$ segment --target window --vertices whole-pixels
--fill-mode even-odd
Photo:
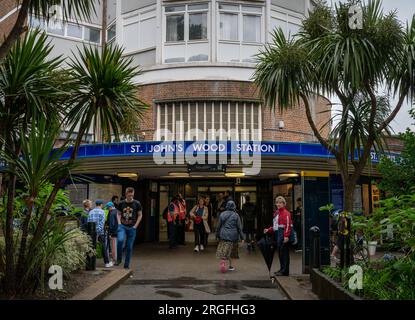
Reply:
[[[220,18],[220,40],[236,41],[253,42],[258,43],[262,42],[261,35],[262,7],[254,6],[219,4]],[[242,30],[238,27],[241,20]],[[242,32],[242,38],[240,35]]]
[[[264,29],[263,6],[254,5],[218,3],[218,38],[217,55],[219,61],[230,62],[242,62],[255,63],[255,56],[259,51],[264,40]]]
[[[238,40],[238,14],[222,13],[220,16],[220,36],[221,40],[239,41]]]
[[[45,22],[43,18],[39,18],[32,16],[31,15],[30,22],[30,26],[33,28],[37,28],[44,29],[45,25]]]
[[[123,33],[122,37],[123,45],[126,53],[152,49],[156,47],[157,32],[156,17],[156,7],[151,6],[126,14],[122,16]],[[177,41],[172,37],[171,41]],[[172,20],[168,25],[172,25]]]
[[[183,41],[184,39],[184,14],[180,15],[170,15],[166,17],[166,34],[167,36],[166,41]]]
[[[157,121],[157,139],[173,140],[180,137],[186,140],[196,139],[209,140],[228,140],[233,138],[245,140],[261,139],[260,113],[261,107],[258,103],[248,102],[220,101],[196,101],[194,102],[186,102],[164,103],[157,105],[158,114]],[[199,136],[192,137],[190,130],[200,129]],[[183,122],[182,129],[178,126],[181,119]],[[169,130],[170,134],[165,136],[165,129]],[[231,130],[233,129],[233,137]]]
[[[271,11],[270,28],[269,33],[273,33],[275,29],[281,28],[284,33],[286,37],[292,37],[296,35],[300,31],[302,20],[301,16],[297,14],[283,11],[282,9],[273,8]]]
[[[82,26],[76,24],[70,23],[68,23],[67,26],[67,36],[75,38],[82,39]]]
[[[203,40],[207,39],[207,13],[192,13],[194,14],[189,14],[189,40]]]
[[[85,27],[85,40],[90,42],[99,43],[100,43],[100,30],[97,28],[89,27]]]
[[[54,23],[52,19],[47,23],[47,32],[51,34],[61,35],[63,36],[65,32],[64,25],[63,23],[58,22]]]
[[[51,19],[48,24],[43,17],[30,16],[30,27],[35,28],[39,28],[43,30],[47,31],[48,34],[61,36],[64,37],[97,43],[100,43],[100,29],[98,28],[82,25],[74,22],[60,23],[54,23]],[[115,24],[113,24],[108,31],[108,35],[115,37]],[[112,31],[114,34],[112,35]]]
[[[209,25],[208,13],[209,7],[208,3],[195,3],[197,4],[175,5],[165,6],[165,35],[163,55],[163,59],[165,63],[191,62],[196,61],[209,61]]]
[[[108,42],[112,40],[116,37],[116,23],[114,23],[108,28],[107,33],[107,40]]]
[[[261,18],[260,16],[248,15],[244,15],[243,18],[243,41],[248,42],[260,42],[261,40]]]

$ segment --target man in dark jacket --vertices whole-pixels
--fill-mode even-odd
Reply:
[[[116,261],[117,257],[117,239],[118,223],[117,214],[118,216],[118,211],[115,206],[115,204],[111,201],[106,204],[105,208],[108,209],[108,216],[107,221],[110,246],[111,256],[114,262]]]
[[[250,201],[250,197],[248,194],[245,198],[246,200],[245,204],[243,204],[242,208],[241,215],[243,219],[243,228],[246,235],[246,239],[248,250],[256,248],[255,247],[255,237],[254,239],[255,229],[256,208],[255,204]]]

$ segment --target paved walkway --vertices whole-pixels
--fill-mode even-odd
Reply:
[[[177,300],[184,299],[206,300],[215,299],[219,300],[240,299],[266,299],[277,300],[286,299],[285,295],[270,281],[268,271],[261,253],[257,248],[254,252],[249,252],[244,245],[240,250],[240,259],[235,261],[236,271],[221,274],[219,270],[219,262],[215,257],[216,246],[212,243],[204,252],[194,253],[192,243],[172,250],[168,249],[166,244],[156,244],[141,244],[136,246],[131,265],[133,275],[104,299],[136,300],[147,299],[155,300],[162,299],[173,299]],[[276,254],[272,271],[276,271],[280,265]],[[294,261],[301,258],[301,254],[292,254],[291,257]],[[301,268],[291,271],[301,273]],[[294,267],[299,263],[293,263]]]

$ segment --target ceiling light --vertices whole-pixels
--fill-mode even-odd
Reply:
[[[300,175],[297,173],[281,173],[279,174],[278,175],[280,179],[296,178]]]
[[[118,175],[116,176],[123,178],[137,178],[138,176],[138,174],[137,173],[127,172],[120,172],[116,174]]]
[[[224,174],[226,175],[224,176],[231,178],[237,178],[244,177],[245,175],[245,173],[241,172],[228,172]]]
[[[189,177],[189,173],[185,172],[169,172],[169,174],[168,175],[172,177]]]

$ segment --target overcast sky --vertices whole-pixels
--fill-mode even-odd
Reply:
[[[405,26],[407,21],[412,19],[412,17],[415,13],[415,0],[383,0],[383,7],[385,12],[388,12],[392,10],[396,10],[398,18],[403,21]],[[407,127],[411,127],[412,130],[415,130],[414,124],[415,120],[411,119],[409,116],[408,110],[410,110],[410,105],[406,103],[396,117],[392,124],[392,127],[396,133],[405,131]],[[393,105],[396,105],[396,101]],[[330,3],[330,0],[327,2]]]

